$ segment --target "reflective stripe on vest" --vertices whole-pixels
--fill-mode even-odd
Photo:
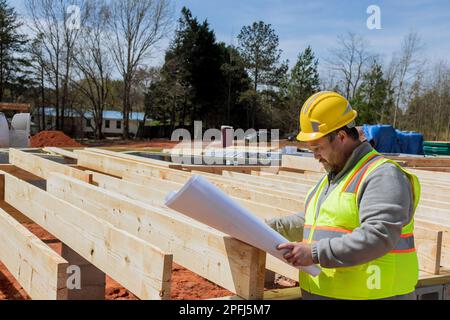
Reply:
[[[368,157],[358,170],[355,171],[351,177],[349,177],[346,183],[343,188],[343,192],[348,192],[357,193],[363,177],[367,170],[378,162],[378,160],[382,160],[384,158],[383,157],[377,154],[372,154],[372,155]]]
[[[307,210],[307,209],[310,204],[311,201],[314,197],[318,189],[323,181],[326,177],[325,175],[316,185],[313,189],[307,196],[305,200],[305,214]]]
[[[352,230],[345,229],[332,227],[319,226],[314,228],[314,233],[311,242],[316,242],[322,239],[329,238],[336,238],[352,232]],[[403,234],[393,249],[388,253],[406,253],[415,251],[414,235],[411,233],[407,234]],[[312,227],[311,225],[305,225],[303,235],[303,241],[308,242]]]

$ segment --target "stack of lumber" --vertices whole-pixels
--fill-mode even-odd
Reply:
[[[77,261],[83,261],[82,267],[100,275],[108,274],[141,299],[166,299],[170,297],[171,265],[173,261],[245,299],[260,299],[271,295],[264,291],[264,276],[267,269],[292,279],[298,280],[298,270],[255,248],[168,209],[163,202],[168,192],[178,190],[194,174],[204,175],[214,184],[262,219],[289,215],[303,210],[305,194],[323,174],[312,158],[299,165],[294,160],[284,163],[281,168],[209,166],[184,166],[123,153],[93,148],[70,151],[57,148],[47,148],[39,152],[9,149],[9,165],[0,165],[0,204],[4,203],[0,224],[0,252],[0,259],[33,298],[74,299],[67,287],[67,266]],[[450,216],[449,175],[416,170],[422,183],[423,195],[416,217],[416,240],[420,258],[421,282],[440,273],[450,282]],[[31,219],[63,242],[66,249],[61,256],[49,250],[43,242],[20,227],[19,220]],[[18,248],[10,245],[2,238],[12,238],[17,243],[24,243]],[[85,290],[85,296],[89,297],[93,291],[93,285]]]
[[[283,163],[281,168],[267,168],[208,166],[181,166],[136,156],[115,153],[98,149],[88,149],[75,152],[79,166],[121,178],[134,184],[150,186],[155,186],[161,194],[146,195],[144,201],[151,201],[155,203],[162,203],[163,196],[169,191],[179,188],[194,174],[200,174],[205,176],[213,183],[263,219],[291,214],[303,210],[305,193],[324,175],[322,166],[313,159],[295,156],[283,156]],[[420,260],[420,267],[422,271],[431,274],[437,274],[450,267],[450,197],[448,192],[450,187],[450,174],[444,174],[411,169],[414,173],[418,175],[422,186],[422,197],[416,213],[416,239]],[[296,271],[288,266],[278,263],[268,255],[266,268],[287,276],[296,279]],[[124,189],[118,187],[114,190],[136,197],[136,193],[132,194]],[[102,186],[112,188],[104,180]]]

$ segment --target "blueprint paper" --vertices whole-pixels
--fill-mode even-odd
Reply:
[[[166,198],[166,206],[205,224],[262,250],[287,263],[283,256],[289,249],[281,251],[275,248],[280,244],[290,242],[271,228],[260,219],[244,208],[202,176],[194,175],[179,191],[170,193]],[[313,265],[306,267],[295,267],[316,276],[320,273],[320,269],[317,265]]]

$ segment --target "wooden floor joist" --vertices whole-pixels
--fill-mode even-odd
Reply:
[[[191,173],[173,169],[169,169],[136,162],[107,155],[91,153],[77,150],[78,157],[78,165],[87,168],[108,174],[124,178],[125,180],[142,184],[149,183],[152,177],[180,183],[184,183],[191,177]],[[209,179],[213,183],[227,193],[237,197],[245,197],[245,199],[254,201],[280,208],[286,210],[300,211],[304,203],[294,198],[294,195],[284,198],[270,192],[259,192],[258,188],[250,188],[228,183],[223,183],[220,178]],[[269,191],[271,189],[265,189],[265,191]]]
[[[141,184],[149,183],[152,177],[165,179],[176,182],[183,183],[187,181],[191,174],[185,172],[159,167],[133,162],[127,164],[127,160],[115,158],[111,156],[97,155],[92,160],[90,154],[85,154],[85,162],[79,164],[111,174],[121,175],[127,180],[137,182]],[[217,177],[214,177],[210,174],[206,174],[211,182],[215,184],[230,195],[241,197],[245,197],[250,200],[267,204],[286,210],[294,212],[303,210],[303,203],[306,193],[299,192],[295,195],[292,191],[289,196],[285,193],[285,198],[273,195],[274,189],[267,188],[265,193],[260,194],[256,191],[252,190],[257,188],[236,187],[228,178],[227,183],[219,182]],[[437,208],[432,210],[421,205],[417,211],[419,217],[437,216],[445,220],[444,213],[440,213],[441,209]],[[297,195],[297,199],[292,198]]]
[[[415,245],[418,253],[419,261],[419,265],[421,270],[437,275],[440,271],[441,261],[442,237],[443,233],[442,231],[436,231],[421,227],[416,226],[414,231]]]
[[[282,168],[290,168],[321,173],[325,173],[325,169],[323,167],[318,161],[314,159],[314,157],[301,156],[283,155],[282,158]]]
[[[311,189],[312,185],[308,185],[296,183],[292,183],[283,181],[279,181],[272,179],[267,179],[263,177],[256,177],[251,175],[227,171],[223,171],[222,175],[231,178],[249,183],[253,183],[257,185],[262,186],[267,188],[271,188],[279,190],[285,190],[292,193],[296,192],[305,194]]]
[[[172,211],[164,210],[101,188],[90,185],[69,177],[58,174],[51,174],[48,183],[48,191],[56,196],[92,213],[119,228],[126,231],[167,251],[173,253],[176,262],[227,289],[247,299],[262,299],[264,280],[265,253],[259,250]]]
[[[13,218],[4,210],[0,208],[0,260],[32,299],[41,300],[60,300],[67,299],[68,292],[66,287],[68,262],[60,256]]]
[[[5,173],[5,201],[13,206],[70,247],[81,256],[109,275],[141,299],[170,299],[170,285],[172,262],[172,255],[164,252],[153,245],[122,230],[115,227],[106,221],[99,218],[30,184]]]
[[[151,177],[148,181],[149,183],[142,184],[135,182],[120,179],[106,175],[94,172],[91,172],[93,176],[93,184],[108,190],[113,191],[133,199],[139,200],[152,205],[163,205],[165,198],[169,192],[178,191],[183,185],[183,184],[161,179]],[[258,202],[253,201],[240,197],[230,196],[236,201],[252,212],[258,212],[262,218],[267,219],[274,217],[285,216],[293,213],[291,211],[285,210],[280,208]]]
[[[89,174],[80,170],[71,167],[67,165],[62,164],[34,155],[15,149],[11,148],[9,150],[9,162],[14,165],[44,179],[47,179],[49,172],[58,172],[66,175],[71,176],[80,180],[88,182],[88,183],[92,181],[92,176]]]
[[[77,157],[76,153],[73,152],[62,148],[54,147],[46,147],[42,150],[51,154],[59,155],[68,158],[73,159],[77,159]]]
[[[301,185],[310,187],[312,183],[307,181],[312,181],[323,175],[323,173],[306,174],[292,173],[296,180],[305,178],[305,181],[297,181],[290,179],[292,181],[282,181],[283,179],[277,180],[283,185],[288,187],[284,190],[270,188],[267,180],[271,179],[275,180],[274,177],[262,177],[263,179],[258,181],[255,177],[251,176],[247,179],[246,175],[232,173],[228,176],[240,176],[239,180],[211,174],[212,173],[202,173],[212,182],[231,195],[233,191],[240,194],[241,197],[246,197],[245,193],[250,189],[256,189],[268,197],[272,196],[272,193],[278,193],[273,197],[292,197],[297,196],[295,205],[286,205],[286,201],[279,203],[270,200],[272,205],[292,212],[303,210],[304,193],[300,192],[295,193],[290,189],[295,186]],[[423,199],[426,199],[419,207],[417,211],[416,216],[420,219],[427,222],[437,221],[444,224],[448,223],[448,211],[446,206],[447,200],[445,193],[447,191],[445,188],[440,191],[429,186],[425,181],[423,191]],[[189,177],[188,173],[169,171],[165,168],[149,165],[152,169],[146,169],[139,171],[139,167],[129,171],[124,176],[125,179],[136,184],[149,185],[156,180],[166,180],[180,184],[186,181]],[[279,273],[287,276],[292,277],[298,273],[295,269],[277,261],[271,261],[270,255],[267,259],[267,264],[272,264],[272,269],[277,269]],[[446,257],[444,253],[442,261],[446,262]],[[283,175],[289,178],[290,172]],[[441,248],[446,249],[445,241]],[[284,174],[280,170],[280,177]],[[253,197],[252,201],[259,201]],[[113,162],[108,164],[113,167]],[[267,203],[262,199],[262,203]],[[438,202],[432,200],[439,199]],[[418,241],[422,241],[419,236]]]
[[[122,180],[93,172],[93,177],[94,183],[103,188],[108,190],[113,191],[131,198],[137,200],[154,205],[159,203],[161,204],[166,194],[170,190],[176,190],[182,185],[173,182],[161,180],[158,185],[152,184],[143,185]],[[274,207],[271,210],[270,206],[266,208],[254,202],[241,199],[235,199],[242,205],[262,219],[268,219],[279,216],[285,216],[293,213],[291,212]],[[285,264],[285,263],[267,254],[266,263],[266,268],[290,278],[298,276],[298,270]],[[164,186],[164,184],[168,184],[168,186]],[[167,190],[162,192],[161,190]]]

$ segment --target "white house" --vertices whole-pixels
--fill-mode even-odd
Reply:
[[[73,131],[74,135],[81,135],[92,134],[94,131],[94,121],[92,112],[85,112],[82,118],[79,112],[72,109],[67,109],[65,112],[65,126],[67,131]],[[103,113],[103,118],[102,131],[105,135],[118,136],[122,134],[124,124],[122,112],[110,110],[105,110]],[[139,127],[139,123],[143,121],[145,113],[141,112],[134,112],[129,114],[129,130],[130,134],[136,135]],[[56,110],[52,107],[45,107],[45,130],[51,130],[56,128]],[[33,118],[33,123],[40,123],[42,128],[41,110],[34,113]]]

